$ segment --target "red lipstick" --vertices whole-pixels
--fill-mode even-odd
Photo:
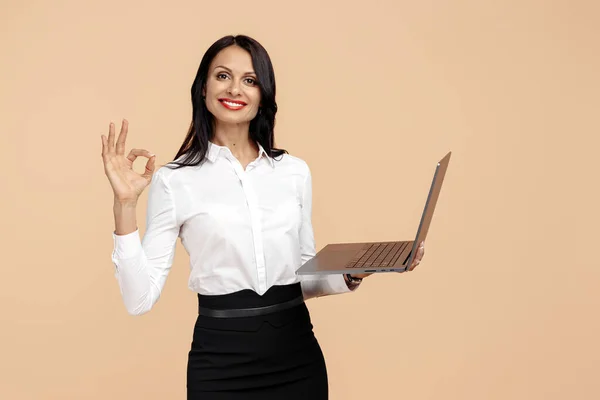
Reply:
[[[243,108],[243,107],[247,105],[245,102],[226,98],[220,98],[219,101],[224,107],[230,110],[239,110]]]

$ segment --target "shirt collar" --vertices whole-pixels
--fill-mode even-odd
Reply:
[[[214,163],[219,155],[223,152],[227,152],[231,153],[227,147],[217,145],[210,141],[208,141],[208,146],[207,157],[210,161]],[[259,153],[258,158],[265,157],[271,166],[271,167],[275,167],[273,158],[269,156],[261,145],[257,142],[258,147],[259,149]]]
[[[261,143],[257,143],[257,144],[259,148],[259,158],[263,156],[267,158],[267,160],[271,166],[271,167],[275,167],[273,158],[268,155],[264,149],[260,144]]]

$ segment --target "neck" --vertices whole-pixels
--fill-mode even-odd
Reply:
[[[258,145],[250,138],[249,131],[249,123],[245,124],[229,124],[217,123],[214,127],[214,134],[212,142],[217,145],[227,147],[237,159],[255,159],[258,155]]]

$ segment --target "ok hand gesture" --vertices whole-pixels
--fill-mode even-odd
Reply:
[[[136,204],[140,195],[146,187],[151,181],[155,168],[155,155],[144,149],[132,149],[125,158],[125,146],[128,129],[128,120],[123,120],[120,133],[115,147],[115,127],[113,123],[110,123],[108,137],[101,135],[102,141],[102,157],[104,165],[104,169],[114,193],[116,202]],[[146,164],[144,173],[140,174],[134,171],[132,167],[135,160],[139,156],[145,157],[149,159]]]

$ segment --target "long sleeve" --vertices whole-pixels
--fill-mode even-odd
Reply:
[[[115,276],[118,282],[124,304],[129,314],[134,315],[141,315],[150,311],[159,298],[165,283],[174,259],[175,249],[180,227],[177,221],[173,195],[160,168],[153,176],[149,188],[146,222],[146,230],[142,240],[140,238],[139,229],[126,235],[116,235],[113,230],[114,249],[111,257],[115,268]]]
[[[302,196],[302,223],[300,231],[300,236],[301,259],[303,264],[316,255],[314,233],[312,223],[312,178],[310,169],[307,164],[307,173],[304,182]],[[315,297],[337,294],[346,293],[351,291],[348,287],[342,274],[334,274],[330,275],[300,275],[303,294],[305,300]]]

